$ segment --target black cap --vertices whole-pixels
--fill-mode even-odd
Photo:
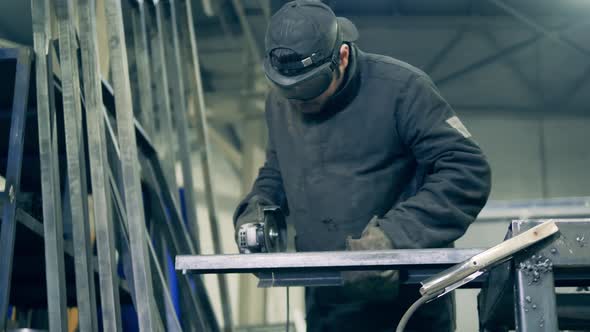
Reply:
[[[272,50],[279,48],[290,49],[303,56],[310,56],[315,53],[318,58],[324,58],[332,55],[336,42],[339,38],[344,42],[354,42],[358,37],[358,31],[352,22],[345,18],[336,16],[329,6],[318,0],[295,0],[287,3],[276,12],[271,19],[266,33],[265,42],[266,55],[268,56]]]

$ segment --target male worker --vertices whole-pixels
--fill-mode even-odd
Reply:
[[[490,189],[490,168],[482,151],[426,74],[410,65],[390,57],[362,52],[354,43],[359,34],[351,21],[336,16],[328,6],[318,1],[298,0],[286,4],[272,17],[265,38],[264,71],[272,86],[266,104],[266,121],[269,133],[266,159],[251,192],[237,208],[234,218],[237,227],[256,220],[262,206],[273,204],[281,206],[296,230],[296,247],[298,251],[368,250],[448,247],[464,233],[486,202]],[[417,289],[397,289],[398,279],[405,277],[394,271],[344,273],[345,287],[322,287],[306,290],[306,299],[308,331],[392,331],[403,313],[419,295]],[[451,297],[445,297],[423,306],[410,321],[406,331],[454,331],[454,310]]]

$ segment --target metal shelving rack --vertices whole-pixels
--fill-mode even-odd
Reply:
[[[208,152],[202,91],[191,7],[187,0],[176,1],[106,0],[104,4],[108,37],[112,87],[100,74],[97,34],[95,0],[31,0],[34,41],[34,48],[0,49],[0,62],[6,59],[16,62],[16,67],[5,190],[0,197],[3,212],[0,251],[0,312],[7,312],[10,300],[12,265],[17,222],[44,239],[47,295],[48,326],[51,331],[67,331],[66,305],[72,296],[68,287],[66,256],[74,257],[76,306],[79,310],[79,327],[81,331],[122,330],[121,298],[130,295],[141,331],[218,331],[220,327],[201,278],[170,271],[168,267],[172,257],[184,253],[199,254],[196,202],[187,133],[188,102],[184,86],[197,87],[198,129],[201,133],[201,160],[208,171]],[[18,207],[21,173],[39,172],[39,194],[42,198],[43,218],[36,218],[30,212]],[[26,112],[35,110],[38,125],[38,169],[23,163],[23,142],[37,139],[25,130]],[[185,204],[180,204],[174,173],[175,160],[180,161],[185,182]],[[216,223],[210,174],[206,171],[207,197],[212,223]],[[232,326],[225,282],[221,277],[225,326]],[[174,136],[180,147],[178,153],[172,144],[153,144]],[[36,93],[34,104],[28,102],[30,84]],[[35,85],[30,76],[32,57],[35,61]],[[73,232],[73,239],[64,238],[64,230],[69,226]],[[6,327],[6,315],[0,315],[0,330]],[[196,69],[189,75],[182,75],[185,67]],[[181,46],[190,49],[190,56],[185,56]],[[178,293],[171,292],[171,284],[177,285]],[[94,224],[95,241],[91,237],[92,220]],[[186,206],[186,221],[180,206]],[[57,33],[52,32],[52,23],[56,23]]]

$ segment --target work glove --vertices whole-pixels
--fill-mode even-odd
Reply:
[[[258,223],[263,221],[264,215],[263,209],[265,206],[274,205],[271,201],[263,197],[258,195],[254,195],[249,199],[247,204],[243,211],[237,216],[235,223],[235,231],[234,238],[236,243],[239,249],[238,240],[238,232],[241,226],[250,223]]]
[[[349,297],[360,300],[391,300],[397,296],[399,289],[399,271],[395,270],[387,270],[385,271],[346,271],[342,272],[342,276],[344,283],[344,291]],[[354,239],[349,235],[346,240],[346,249],[350,251],[373,250],[384,250],[393,249],[393,243],[380,227],[379,223],[379,219],[376,215],[370,221],[363,231],[360,239]]]

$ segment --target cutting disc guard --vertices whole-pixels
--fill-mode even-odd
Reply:
[[[266,252],[285,252],[287,249],[287,227],[285,217],[278,206],[268,206],[263,208],[264,216],[264,235]]]

